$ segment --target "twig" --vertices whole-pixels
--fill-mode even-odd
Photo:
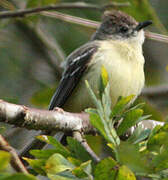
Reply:
[[[53,131],[57,131],[70,132],[77,131],[82,132],[86,134],[87,133],[92,134],[90,133],[95,133],[96,131],[90,123],[89,119],[89,115],[86,113],[72,113],[66,112],[62,110],[61,111],[56,109],[53,111],[43,110],[32,108],[26,107],[22,105],[18,105],[6,102],[2,100],[0,100],[0,122],[4,122],[6,123],[15,125],[17,127],[23,127],[29,129],[40,130]]]
[[[69,113],[62,110],[49,111],[45,110],[35,109],[30,108],[20,105],[13,104],[0,100],[0,121],[15,125],[15,126],[38,130],[45,130],[50,132],[53,131],[74,132],[78,132],[75,136],[77,137],[77,138],[89,153],[92,154],[92,150],[91,149],[87,147],[87,143],[83,141],[82,137],[80,137],[79,132],[81,132],[87,134],[85,133],[95,134],[96,131],[90,123],[89,120],[89,115],[85,113]],[[148,126],[152,123],[153,128],[156,124],[157,125],[156,121],[149,121]],[[27,145],[24,149],[24,153],[22,150],[22,155],[26,152],[27,154]],[[99,160],[96,156],[92,155],[95,159],[96,161],[100,161]],[[144,129],[146,126],[145,121],[144,123]],[[31,145],[30,143],[30,147],[32,147]]]
[[[5,122],[9,124],[12,124],[18,127],[23,127],[29,129],[41,130],[52,131],[57,131],[70,132],[78,130],[76,131],[81,131],[85,133],[91,133],[95,132],[94,128],[91,125],[89,121],[89,116],[88,114],[78,113],[69,113],[62,110],[58,110],[52,111],[36,109],[30,108],[20,105],[13,104],[0,100],[0,120],[1,122]]]
[[[18,172],[22,172],[23,173],[28,174],[28,173],[26,169],[22,163],[14,149],[11,147],[3,137],[4,136],[0,135],[0,149],[6,151],[10,153],[12,157],[11,160],[11,164],[14,169]]]
[[[46,12],[41,12],[40,14],[45,16],[58,19],[66,22],[80,25],[94,29],[96,29],[100,24],[100,23],[95,21],[82,18],[77,17],[62,13],[58,12],[50,12],[44,11]]]
[[[59,131],[68,132],[77,131],[75,130],[81,131],[85,133],[95,133],[96,131],[91,125],[89,121],[89,115],[85,113],[69,113],[62,110],[49,111],[29,108],[21,105],[17,105],[5,102],[5,101],[0,100],[0,120],[1,122],[5,122],[9,124],[12,124],[18,127],[23,127],[29,129],[41,130],[45,130],[48,131],[46,132],[42,132],[42,135],[43,134],[53,135],[52,131]],[[27,144],[26,147],[22,150],[24,151],[20,151],[19,156],[28,156],[28,150],[36,148],[41,149],[45,144],[40,142],[36,140],[34,140]],[[49,134],[47,132],[50,132]]]
[[[103,11],[108,8],[115,7],[120,7],[127,6],[131,5],[127,2],[128,3],[118,3],[116,2],[110,3],[106,5],[100,6],[92,4],[82,3],[84,2],[79,2],[77,3],[61,3],[61,4],[45,6],[41,7],[26,9],[22,9],[14,11],[7,11],[0,13],[0,18],[11,18],[20,17],[24,17],[25,15],[38,13],[42,11],[58,10],[65,9],[89,9],[94,10]]]
[[[29,15],[37,13],[42,12],[43,15],[57,18],[65,21],[82,25],[92,28],[94,28],[94,29],[98,27],[99,23],[94,21],[88,20],[67,15],[64,14],[64,16],[58,13],[54,14],[55,13],[43,12],[44,11],[56,10],[65,9],[90,9],[94,10],[103,11],[108,8],[113,7],[118,7],[127,6],[131,5],[127,2],[125,3],[118,3],[116,2],[110,3],[106,5],[100,6],[92,4],[82,3],[84,2],[81,2],[77,3],[63,3],[55,5],[46,6],[42,7],[27,9],[11,11],[5,11],[0,13],[0,19],[3,18],[9,18],[24,17],[25,15]],[[168,43],[168,36],[150,32],[146,30],[145,34],[147,38],[152,39],[154,40]]]
[[[168,43],[168,36],[160,34],[147,31],[145,31],[145,36],[149,39],[151,39],[157,41]]]
[[[73,132],[73,136],[79,143],[80,141],[80,143],[90,155],[95,161],[95,162],[99,162],[100,160],[100,159],[93,151],[87,143],[85,139],[83,139],[81,133],[79,131],[75,131]]]
[[[161,97],[161,96],[165,97],[167,95],[168,97],[168,85],[163,85],[159,86],[149,87],[144,88],[141,94],[144,96],[153,97]]]
[[[45,12],[47,11],[39,13],[41,14],[41,15],[49,17],[54,18],[65,21],[66,22],[72,23],[80,25],[94,29],[97,29],[99,27],[100,23],[100,22],[95,21],[82,18],[77,17],[62,13],[58,12]],[[156,41],[168,43],[168,36],[164,35],[151,32],[147,31],[145,31],[145,34],[146,38],[151,39]]]

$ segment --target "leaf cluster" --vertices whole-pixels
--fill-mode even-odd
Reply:
[[[9,162],[11,158],[9,153],[1,151],[0,154],[0,170],[1,172],[0,179],[4,180],[16,178],[21,178],[33,180],[37,178],[32,175],[38,173],[43,176],[47,176],[50,180],[69,180],[75,179],[90,180],[94,179],[99,180],[103,179],[107,180],[111,179],[118,180],[133,180],[137,177],[146,177],[155,180],[168,179],[168,170],[167,172],[168,164],[168,126],[167,122],[164,126],[156,126],[153,130],[145,129],[140,125],[135,128],[136,124],[150,117],[151,116],[143,116],[143,103],[129,107],[130,104],[134,97],[133,95],[126,97],[120,97],[115,105],[112,105],[110,98],[110,87],[108,83],[108,75],[104,67],[102,67],[102,71],[100,79],[100,95],[98,99],[86,81],[86,85],[95,105],[96,108],[92,109],[91,108],[86,110],[90,115],[90,120],[92,124],[98,131],[105,141],[105,148],[110,148],[110,154],[98,163],[95,163],[92,158],[79,142],[70,137],[67,138],[67,146],[64,146],[51,136],[39,136],[36,138],[53,146],[51,149],[39,150],[31,150],[30,153],[36,158],[34,159],[24,158],[32,168],[31,171],[31,175],[26,175],[19,173],[11,175]],[[133,133],[130,133],[130,128],[134,127]]]

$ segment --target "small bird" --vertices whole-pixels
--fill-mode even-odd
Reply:
[[[87,80],[95,94],[98,95],[99,83],[101,71],[101,67],[104,66],[108,73],[109,79],[111,100],[113,105],[115,104],[119,96],[124,96],[135,95],[133,102],[140,93],[144,85],[145,78],[144,77],[144,58],[142,48],[143,43],[145,38],[143,29],[152,23],[151,21],[147,21],[138,23],[134,18],[120,11],[112,10],[114,11],[105,11],[103,16],[101,25],[93,35],[90,41],[74,51],[67,57],[65,69],[59,84],[54,95],[53,96],[50,103],[49,110],[51,110],[55,107],[62,107],[64,110],[72,112],[80,112],[89,107],[94,107],[94,105],[86,87],[85,80]]]
[[[144,60],[142,48],[143,43],[145,38],[143,29],[152,23],[151,21],[147,21],[138,23],[134,18],[120,11],[112,10],[114,11],[106,11],[103,16],[101,25],[93,35],[90,41],[77,49],[73,52],[67,57],[65,69],[63,73],[59,84],[52,98],[48,109],[53,111],[54,107],[60,107],[67,111],[72,112],[80,112],[89,107],[94,107],[94,105],[86,87],[85,80],[87,80],[95,94],[98,94],[101,70],[102,66],[104,66],[108,73],[109,79],[111,101],[114,106],[119,96],[135,95],[133,102],[140,93],[144,85],[145,78],[144,77]],[[38,149],[35,141],[29,143],[25,150],[26,152],[33,147],[33,144],[35,144],[34,148]],[[66,145],[66,136],[61,135],[59,138]],[[44,144],[39,144],[40,149]]]

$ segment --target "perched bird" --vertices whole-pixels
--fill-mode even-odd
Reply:
[[[53,111],[54,107],[62,107],[64,110],[72,112],[80,112],[89,107],[94,107],[92,100],[89,95],[85,84],[85,80],[87,80],[95,94],[98,94],[99,81],[101,72],[101,67],[104,66],[108,73],[110,86],[110,92],[112,104],[113,106],[115,104],[119,96],[126,96],[134,94],[136,98],[140,93],[144,85],[144,59],[142,50],[142,46],[144,41],[144,33],[143,28],[144,28],[151,24],[151,21],[147,21],[139,23],[132,17],[120,11],[112,10],[114,11],[106,11],[103,16],[101,25],[93,35],[90,41],[77,49],[73,52],[67,57],[65,69],[63,73],[62,77],[58,86],[55,93],[52,98],[48,109]],[[25,151],[33,147],[32,143],[30,142]],[[33,142],[35,144],[34,148],[38,148],[35,142]],[[43,146],[39,145],[39,149]]]
[[[53,96],[50,103],[49,110],[51,110],[55,107],[62,107],[64,110],[74,112],[79,112],[89,107],[94,107],[93,103],[89,95],[85,84],[85,80],[87,80],[95,94],[98,94],[99,80],[101,72],[101,67],[104,66],[108,73],[109,77],[110,88],[110,92],[111,100],[113,105],[115,104],[119,96],[135,95],[135,99],[140,93],[144,85],[144,58],[142,49],[142,45],[144,41],[144,33],[143,29],[152,23],[151,21],[147,21],[138,23],[134,18],[120,11],[112,10],[114,11],[106,11],[103,16],[101,25],[100,26],[92,37],[90,41],[77,49],[73,52],[67,57],[65,69],[59,84],[54,95]]]

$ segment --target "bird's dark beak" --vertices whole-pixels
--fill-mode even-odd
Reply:
[[[136,27],[135,30],[138,31],[139,31],[144,28],[152,24],[152,21],[149,20],[149,21],[140,22]]]

